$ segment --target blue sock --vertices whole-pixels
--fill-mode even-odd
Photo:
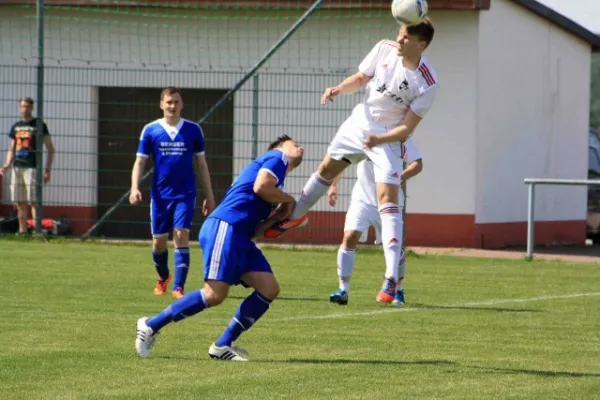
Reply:
[[[240,305],[230,323],[221,336],[215,343],[218,346],[231,346],[234,341],[240,336],[242,332],[248,330],[269,308],[271,301],[256,291],[255,291],[245,299]]]
[[[173,288],[174,289],[180,288],[182,291],[186,282],[188,271],[190,263],[190,253],[188,247],[183,247],[181,248],[176,248],[174,255],[174,264],[175,268]]]
[[[168,256],[168,251],[166,248],[165,251],[161,253],[157,253],[154,249],[152,253],[154,264],[157,272],[161,279],[165,280],[169,277]]]
[[[203,290],[196,290],[185,295],[166,308],[161,313],[147,320],[147,325],[151,327],[154,332],[156,332],[171,322],[176,322],[196,314],[208,307]]]

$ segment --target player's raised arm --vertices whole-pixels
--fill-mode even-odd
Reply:
[[[335,87],[326,88],[321,100],[321,104],[325,104],[329,101],[333,101],[333,98],[340,94],[352,94],[359,90],[364,86],[368,84],[375,74],[375,69],[381,53],[382,42],[378,42],[360,64],[358,70],[360,71],[348,77]]]
[[[367,75],[362,72],[357,73],[352,75],[343,80],[341,83],[334,87],[330,87],[326,89],[322,96],[321,100],[321,104],[325,104],[329,101],[333,101],[333,98],[340,94],[350,94],[354,93],[359,90],[369,82],[373,78]]]

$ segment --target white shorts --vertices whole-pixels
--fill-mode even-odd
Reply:
[[[363,142],[368,134],[381,134],[386,132],[385,127],[375,126],[369,126],[362,123],[355,117],[351,116],[342,124],[328,148],[328,155],[332,158],[338,160],[346,160],[352,163],[358,163],[367,156],[374,164],[374,170],[375,182],[400,185],[401,181],[401,174],[403,170],[402,147],[400,142],[389,143],[374,147],[369,150],[364,147]]]
[[[349,208],[346,214],[344,229],[344,232],[351,231],[355,231],[362,232],[360,242],[366,242],[370,226],[373,225],[376,233],[376,239],[375,244],[381,243],[381,220],[377,206],[368,205],[359,201],[351,201]]]
[[[11,179],[10,190],[13,203],[19,203],[36,204],[36,176],[37,172],[36,168],[13,167]]]

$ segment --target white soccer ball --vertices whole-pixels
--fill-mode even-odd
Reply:
[[[398,23],[409,25],[420,22],[426,15],[428,11],[428,4],[426,0],[393,0],[391,4],[391,11],[394,18]]]

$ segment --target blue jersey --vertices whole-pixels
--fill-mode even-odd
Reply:
[[[260,171],[266,171],[275,177],[277,181],[277,187],[282,190],[288,166],[288,160],[286,154],[279,150],[270,150],[260,156],[248,165],[240,174],[227,191],[224,198],[217,208],[213,211],[209,217],[214,217],[225,221],[236,228],[245,231],[250,237],[254,234],[258,224],[263,220],[267,218],[272,210],[273,205],[259,197],[253,190],[254,184]]]
[[[151,197],[158,199],[171,199],[194,198],[196,194],[195,175],[193,165],[195,155],[204,155],[204,140],[203,133],[199,125],[182,118],[176,126],[169,126],[164,119],[159,119],[147,125],[143,128],[137,153],[141,157],[148,157],[152,155],[154,162],[154,168]]]

